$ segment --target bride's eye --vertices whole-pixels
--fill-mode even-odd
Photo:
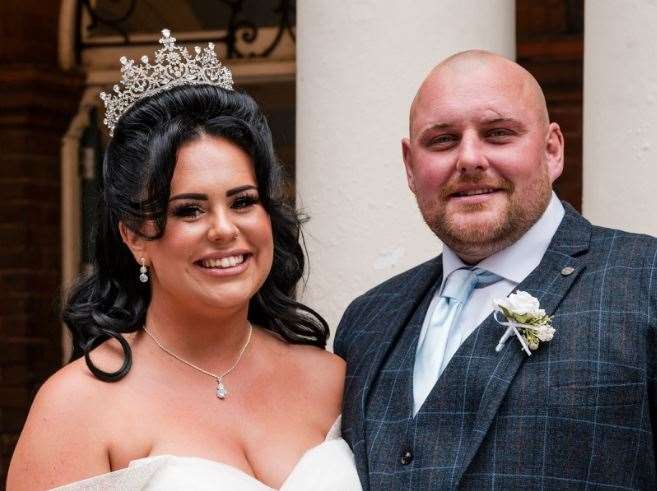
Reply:
[[[175,205],[170,212],[171,215],[178,218],[195,218],[203,213],[203,209],[197,204],[188,204]]]
[[[258,194],[253,193],[238,195],[233,202],[231,206],[235,209],[245,209],[250,207],[260,202]]]

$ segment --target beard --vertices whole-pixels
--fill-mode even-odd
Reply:
[[[552,191],[546,167],[542,166],[540,173],[524,190],[519,191],[513,183],[505,179],[492,180],[481,175],[466,176],[444,186],[440,193],[427,199],[418,196],[418,205],[425,221],[434,234],[457,254],[464,262],[473,264],[509,246],[519,239],[541,216],[547,207]],[[505,205],[486,203],[477,203],[461,207],[458,212],[448,213],[449,201],[456,189],[465,184],[476,184],[484,188],[496,188],[498,193],[506,193]],[[495,206],[494,213],[490,206]]]

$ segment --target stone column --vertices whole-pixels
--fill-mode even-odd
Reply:
[[[387,278],[440,253],[441,245],[422,221],[413,196],[407,187],[401,154],[400,139],[408,134],[408,110],[419,84],[434,65],[446,56],[462,50],[478,48],[494,51],[513,58],[515,54],[514,0],[487,1],[471,0],[418,0],[407,4],[391,0],[363,0],[339,3],[316,0],[305,0],[298,3],[297,32],[297,146],[296,170],[297,204],[312,217],[305,228],[310,262],[310,278],[301,298],[324,315],[334,331],[344,309],[353,298]]]
[[[635,232],[657,235],[657,67],[657,38],[654,31],[657,20],[657,2],[622,0],[595,0],[586,3],[584,58],[584,80],[583,213],[594,223]]]
[[[77,106],[82,77],[59,71],[57,59],[58,34],[57,29],[59,2],[43,2],[39,0],[3,0],[0,4],[0,126],[0,246],[0,396],[0,482],[5,482],[9,459],[35,392],[47,377],[61,366],[61,325],[59,321],[60,267],[60,161],[61,138]]]

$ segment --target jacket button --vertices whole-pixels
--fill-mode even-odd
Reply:
[[[401,456],[400,460],[402,465],[406,465],[410,464],[413,458],[413,453],[409,450],[404,450]]]

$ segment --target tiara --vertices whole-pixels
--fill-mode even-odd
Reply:
[[[180,85],[189,85],[208,84],[231,90],[233,86],[231,70],[219,61],[214,50],[214,44],[210,42],[204,50],[197,46],[194,48],[195,56],[191,56],[185,47],[176,46],[169,29],[163,29],[159,42],[164,46],[155,52],[155,63],[151,65],[147,55],[141,57],[141,64],[135,64],[135,60],[129,60],[124,56],[120,58],[123,90],[118,84],[113,87],[114,94],[101,92],[100,97],[105,104],[106,112],[103,123],[109,128],[109,135],[113,136],[114,129],[122,115],[139,100]]]

